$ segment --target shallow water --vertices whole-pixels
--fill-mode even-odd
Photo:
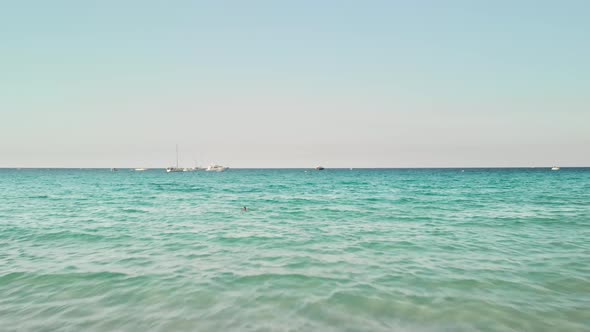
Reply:
[[[232,170],[222,173],[165,173],[162,169],[143,172],[96,170],[0,170],[0,331],[204,331],[209,330],[276,331],[590,331],[590,169],[563,169],[555,173],[546,169],[330,170],[323,171],[287,170]],[[246,205],[251,210],[243,214],[241,207]]]

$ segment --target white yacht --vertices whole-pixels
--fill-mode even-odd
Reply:
[[[230,167],[227,167],[215,164],[211,164],[213,165],[208,166],[206,170],[207,171],[209,171],[222,172],[228,169]]]
[[[135,168],[134,171],[140,172],[149,170],[145,168]]]
[[[560,170],[560,167],[556,166],[554,166],[550,169],[553,171],[556,171]]]

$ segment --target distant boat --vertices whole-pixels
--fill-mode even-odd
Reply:
[[[199,166],[198,166],[196,162],[194,167],[184,168],[183,169],[184,172],[189,172],[204,171],[207,169]]]
[[[227,167],[215,164],[211,164],[213,165],[208,166],[206,170],[206,171],[221,172],[222,172],[228,169],[230,167]]]
[[[111,168],[111,171],[114,172],[118,171],[118,169],[116,168]]]
[[[183,172],[188,172],[203,171],[207,169],[201,167],[195,166],[196,167],[187,168],[183,168]]]
[[[560,170],[560,167],[554,166],[550,169],[553,171],[557,171]]]
[[[136,168],[133,170],[139,172],[149,170],[145,168]]]
[[[176,145],[176,167],[170,167],[166,168],[166,172],[168,173],[173,172],[183,172],[183,168],[180,168],[178,165],[178,145]]]
[[[319,171],[321,170],[323,170],[326,169],[322,166],[318,166],[314,168]]]

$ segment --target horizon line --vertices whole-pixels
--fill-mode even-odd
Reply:
[[[359,170],[366,169],[364,170],[379,169],[520,169],[543,168],[548,168],[557,167],[554,165],[549,166],[544,165],[542,166],[464,166],[466,167],[458,166],[392,166],[360,167],[324,167],[325,170],[331,169],[338,170],[344,170],[355,169]],[[114,169],[126,169],[133,170],[141,167],[59,167],[8,167],[0,166],[0,169],[98,169],[103,169],[107,170]],[[278,170],[285,169],[300,169],[302,170],[315,169],[315,167],[230,167],[227,169],[236,170],[253,170],[266,169],[270,170],[274,169]],[[590,168],[590,166],[557,166],[560,168]],[[164,169],[168,167],[142,167],[147,170]]]

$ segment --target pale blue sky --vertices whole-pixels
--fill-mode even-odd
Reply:
[[[214,162],[236,167],[378,167],[515,166],[590,166],[590,1],[103,1],[25,1],[0,1],[0,167],[165,167],[174,162],[174,144],[179,144],[184,166]]]

